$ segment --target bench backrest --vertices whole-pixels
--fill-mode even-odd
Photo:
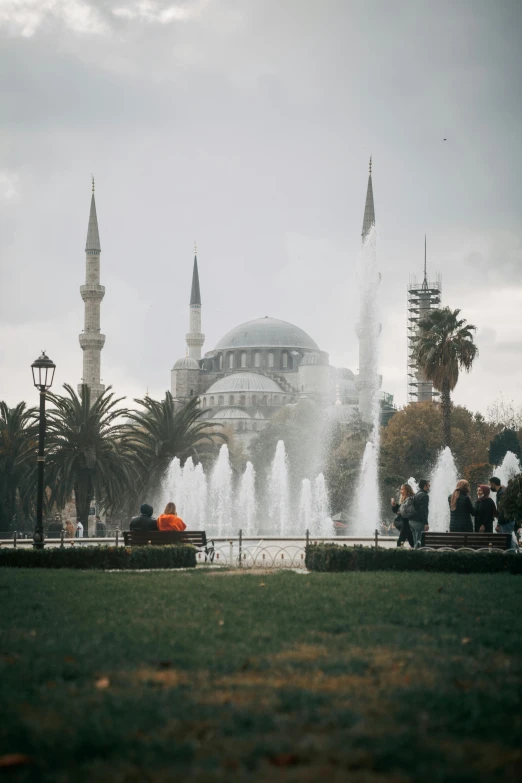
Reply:
[[[440,548],[444,547],[457,549],[465,547],[475,549],[490,548],[502,550],[508,550],[511,545],[511,534],[483,533],[449,533],[425,532],[423,538],[424,546],[434,548]]]
[[[202,531],[192,531],[187,530],[183,531],[128,531],[124,532],[124,541],[126,546],[166,545],[181,544],[191,544],[197,547],[206,546],[207,542],[206,532]]]

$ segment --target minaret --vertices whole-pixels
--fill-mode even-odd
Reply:
[[[190,316],[189,327],[190,331],[186,335],[186,343],[188,347],[189,357],[199,361],[201,358],[201,349],[204,343],[205,337],[201,332],[201,300],[198,269],[197,254],[197,249],[195,245],[194,250],[194,260],[192,282],[190,304]]]
[[[370,155],[369,168],[369,173],[365,206],[362,230],[362,241],[364,242],[370,230],[375,223],[375,216],[372,181],[372,158]]]
[[[80,293],[85,304],[84,323],[84,329],[78,338],[83,352],[83,372],[82,383],[89,386],[91,393],[91,398],[97,398],[106,388],[100,383],[101,359],[101,351],[105,342],[105,335],[100,333],[100,305],[105,293],[105,288],[100,283],[100,255],[101,251],[96,210],[93,177],[92,182],[92,192],[86,246],[86,272],[85,285],[80,286]]]
[[[361,259],[360,306],[360,315],[356,330],[359,341],[359,373],[356,383],[359,400],[359,412],[363,421],[372,423],[375,415],[374,404],[380,385],[380,378],[377,372],[377,345],[379,333],[381,328],[377,320],[376,307],[376,295],[380,277],[375,268],[375,248],[366,245],[366,241],[375,223],[375,215],[372,180],[372,159],[370,156],[368,183],[361,236],[363,247]]]

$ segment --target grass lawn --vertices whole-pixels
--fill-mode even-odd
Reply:
[[[521,578],[508,575],[477,575],[385,573],[308,574],[284,573],[262,575],[212,572],[110,573],[3,569],[0,573],[0,777],[16,781],[236,781],[315,781],[371,783],[516,781],[522,772],[522,661]]]

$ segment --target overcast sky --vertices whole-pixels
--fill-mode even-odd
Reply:
[[[43,347],[57,364],[56,385],[80,382],[83,356],[77,338],[84,324],[79,288],[84,279],[91,171],[94,175],[101,242],[101,282],[107,287],[101,317],[107,340],[102,355],[102,379],[124,396],[161,395],[170,385],[170,368],[185,352],[194,239],[198,246],[206,351],[234,325],[269,314],[305,328],[336,365],[358,370],[356,274],[369,159],[372,153],[383,317],[382,362],[383,388],[393,393],[398,404],[406,402],[406,289],[410,273],[422,274],[424,234],[428,237],[429,275],[442,274],[444,304],[461,310],[476,327],[480,354],[473,372],[459,382],[454,399],[482,412],[501,392],[520,403],[522,380],[522,195],[521,144],[522,4],[517,0],[177,0],[0,0],[0,249],[1,255],[0,400],[36,402],[29,366]]]

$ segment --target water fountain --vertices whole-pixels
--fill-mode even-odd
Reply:
[[[327,488],[324,474],[320,473],[315,480],[313,490],[312,519],[310,532],[319,536],[325,536],[332,535],[333,531],[333,525],[330,514],[330,508]]]
[[[301,481],[301,489],[298,513],[298,531],[312,530],[312,522],[313,502],[311,481],[306,478]]]
[[[219,536],[223,536],[232,533],[232,470],[230,464],[228,446],[224,443],[220,449],[218,458],[212,471],[210,483],[210,507],[207,519],[206,526],[210,533]]]
[[[456,465],[450,448],[446,447],[440,453],[433,472],[431,480],[429,511],[429,526],[431,531],[436,532],[445,532],[449,530],[450,514],[448,498],[454,491],[458,479]]]
[[[237,519],[239,527],[242,528],[244,534],[250,536],[257,533],[257,504],[255,490],[255,471],[252,463],[248,461],[239,487],[237,507]]]
[[[360,413],[363,420],[372,425],[372,433],[366,445],[362,461],[357,494],[356,516],[354,522],[355,534],[369,537],[380,525],[381,521],[378,476],[378,465],[380,445],[380,415],[381,411],[378,393],[380,380],[378,375],[380,326],[378,314],[377,294],[380,277],[377,268],[375,224],[371,226],[363,241],[359,274],[360,300],[360,319],[357,328],[360,348],[358,388]]]
[[[500,466],[497,466],[495,470],[495,474],[500,480],[502,485],[507,486],[509,481],[516,475],[520,474],[521,470],[520,461],[513,452],[509,451],[508,450]]]
[[[419,491],[419,487],[417,482],[415,478],[414,477],[410,477],[407,481],[406,483],[409,484],[415,494]]]
[[[277,535],[283,536],[290,534],[288,469],[287,458],[284,443],[281,439],[277,444],[275,456],[270,470],[268,486],[268,511],[271,530]]]

